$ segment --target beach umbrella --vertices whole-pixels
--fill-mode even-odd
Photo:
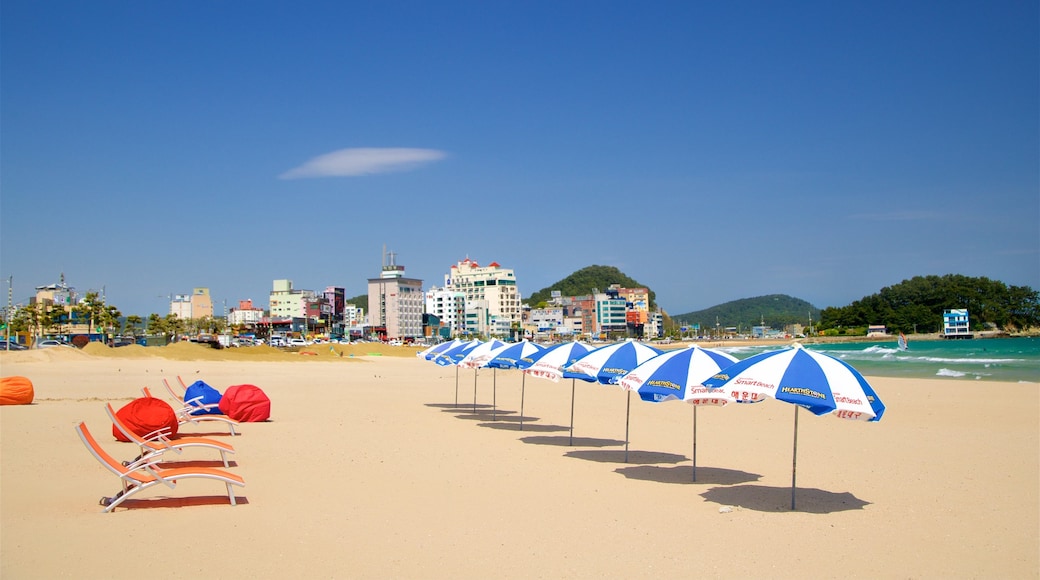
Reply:
[[[451,365],[455,366],[456,373],[455,390],[455,407],[459,406],[458,405],[459,368],[456,364],[465,357],[469,351],[477,347],[482,341],[475,339],[470,341],[458,341],[459,343],[454,346],[435,354],[431,360],[440,366],[447,366]]]
[[[625,341],[605,346],[595,349],[568,367],[570,371],[583,374],[602,384],[617,384],[618,379],[643,363],[663,353],[664,352],[644,343],[629,339]],[[625,452],[625,463],[628,461],[630,404],[631,400],[631,392],[629,390],[626,403]]]
[[[433,346],[418,353],[416,355],[429,361],[434,359],[439,354],[447,350],[455,347],[466,342],[456,338],[451,341],[447,341]]]
[[[570,423],[570,439],[569,444],[573,445],[573,426],[575,391],[575,378],[590,382],[595,381],[584,374],[567,371],[565,368],[592,350],[589,345],[576,341],[555,345],[533,355],[521,359],[518,366],[525,374],[557,382],[562,378],[572,378],[572,389]],[[521,418],[523,415],[523,401],[522,399],[521,412]]]
[[[542,351],[544,347],[528,341],[524,340],[518,343],[510,344],[496,351],[485,365],[494,369],[500,368],[505,369],[511,368],[516,369],[522,360]],[[521,407],[520,428],[523,429],[523,404],[526,373],[521,373],[522,381]],[[497,393],[493,393],[493,420],[497,420],[496,414],[497,408]]]
[[[697,407],[703,405],[722,406],[733,400],[723,389],[709,389],[703,386],[703,382],[720,371],[734,364],[738,359],[727,353],[694,346],[670,351],[646,361],[618,380],[618,384],[627,391],[636,391],[643,401],[658,402],[673,400],[685,401],[693,406],[693,429],[692,478],[696,482],[697,450]]]
[[[816,415],[830,414],[843,419],[870,421],[879,421],[885,410],[885,406],[861,374],[844,361],[826,354],[805,349],[799,343],[790,348],[762,353],[736,363],[703,382],[706,387],[724,389],[737,403],[755,403],[770,398],[795,405],[791,501],[791,509],[795,508],[798,410],[804,408]]]
[[[465,356],[457,362],[457,366],[461,368],[471,368],[474,372],[474,390],[473,407],[474,415],[476,412],[477,378],[477,369],[486,365],[486,363],[491,357],[494,352],[508,345],[500,340],[494,339],[482,343],[471,349],[467,350]],[[497,380],[494,376],[492,380]]]

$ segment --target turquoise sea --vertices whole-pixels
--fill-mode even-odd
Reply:
[[[807,344],[806,348],[829,354],[845,361],[866,376],[925,378],[953,380],[983,380],[1040,383],[1040,338],[998,338],[988,339],[911,341],[904,352],[897,348],[896,338],[873,342]],[[728,352],[740,359],[762,352],[782,348],[775,346],[768,347],[746,346],[730,348],[724,346],[718,349]]]

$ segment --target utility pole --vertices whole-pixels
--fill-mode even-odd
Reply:
[[[7,348],[10,348],[10,329],[11,321],[12,301],[13,289],[12,291],[13,279],[13,274],[9,278],[8,301],[7,308],[5,312],[5,316],[6,340],[8,345]]]

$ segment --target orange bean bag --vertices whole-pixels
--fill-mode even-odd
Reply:
[[[20,405],[31,404],[34,399],[34,390],[31,380],[23,376],[0,377],[0,405]]]
[[[267,395],[258,387],[248,384],[230,386],[225,391],[219,403],[220,411],[230,418],[240,422],[262,422],[269,419],[271,410],[271,402]]]
[[[142,397],[132,401],[117,411],[117,415],[124,424],[134,433],[142,437],[157,430],[165,428],[165,435],[171,437],[178,433],[178,420],[176,414],[171,406],[161,399],[150,397]],[[129,441],[113,423],[112,434],[117,440],[127,442]]]

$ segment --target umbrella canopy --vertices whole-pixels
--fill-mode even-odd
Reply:
[[[443,366],[457,365],[472,350],[483,343],[479,340],[475,339],[470,341],[462,343],[436,354],[432,360],[438,365]]]
[[[495,352],[486,365],[493,368],[518,368],[522,360],[530,358],[544,350],[546,348],[526,340],[521,341],[521,342],[510,344],[504,348]]]
[[[733,400],[724,390],[705,388],[703,382],[738,361],[734,356],[722,352],[693,346],[664,353],[643,363],[618,380],[618,384],[624,389],[637,392],[643,401],[658,402],[672,400],[681,400],[696,405],[705,404],[721,406]]]
[[[871,421],[879,421],[885,408],[871,387],[859,372],[843,361],[826,354],[806,349],[797,343],[794,347],[761,353],[743,360],[704,381],[705,387],[725,389],[738,403],[755,403],[770,398],[798,405],[817,415],[834,413],[838,418]]]
[[[629,339],[625,341],[601,347],[593,350],[567,367],[570,371],[583,374],[603,384],[616,384],[618,379],[646,361],[664,352],[644,343]]]
[[[451,341],[440,343],[417,353],[417,356],[425,359],[426,360],[432,360],[440,353],[466,342],[456,338]]]
[[[589,345],[579,342],[568,342],[549,347],[542,351],[531,356],[522,358],[518,364],[518,368],[533,376],[558,382],[562,378],[579,378],[590,382],[594,379],[582,374],[563,370],[593,349]]]
[[[759,402],[768,397],[795,405],[794,436],[792,469],[791,510],[795,508],[798,409],[803,407],[817,415],[831,414],[843,419],[879,421],[885,410],[885,406],[861,374],[845,362],[825,354],[808,350],[797,344],[791,348],[761,353],[734,364],[703,382],[706,387],[725,389],[734,400],[742,403]]]
[[[462,368],[471,368],[476,369],[487,365],[486,364],[497,350],[510,345],[499,340],[495,339],[479,344],[472,349],[466,351],[465,356],[458,360],[457,364]]]
[[[726,353],[694,346],[664,353],[647,361],[619,379],[619,385],[629,391],[636,391],[644,401],[658,402],[680,399],[693,405],[693,433],[692,478],[696,482],[697,406],[702,405],[722,406],[733,400],[724,389],[707,389],[702,383],[707,379],[735,363],[739,360]]]

